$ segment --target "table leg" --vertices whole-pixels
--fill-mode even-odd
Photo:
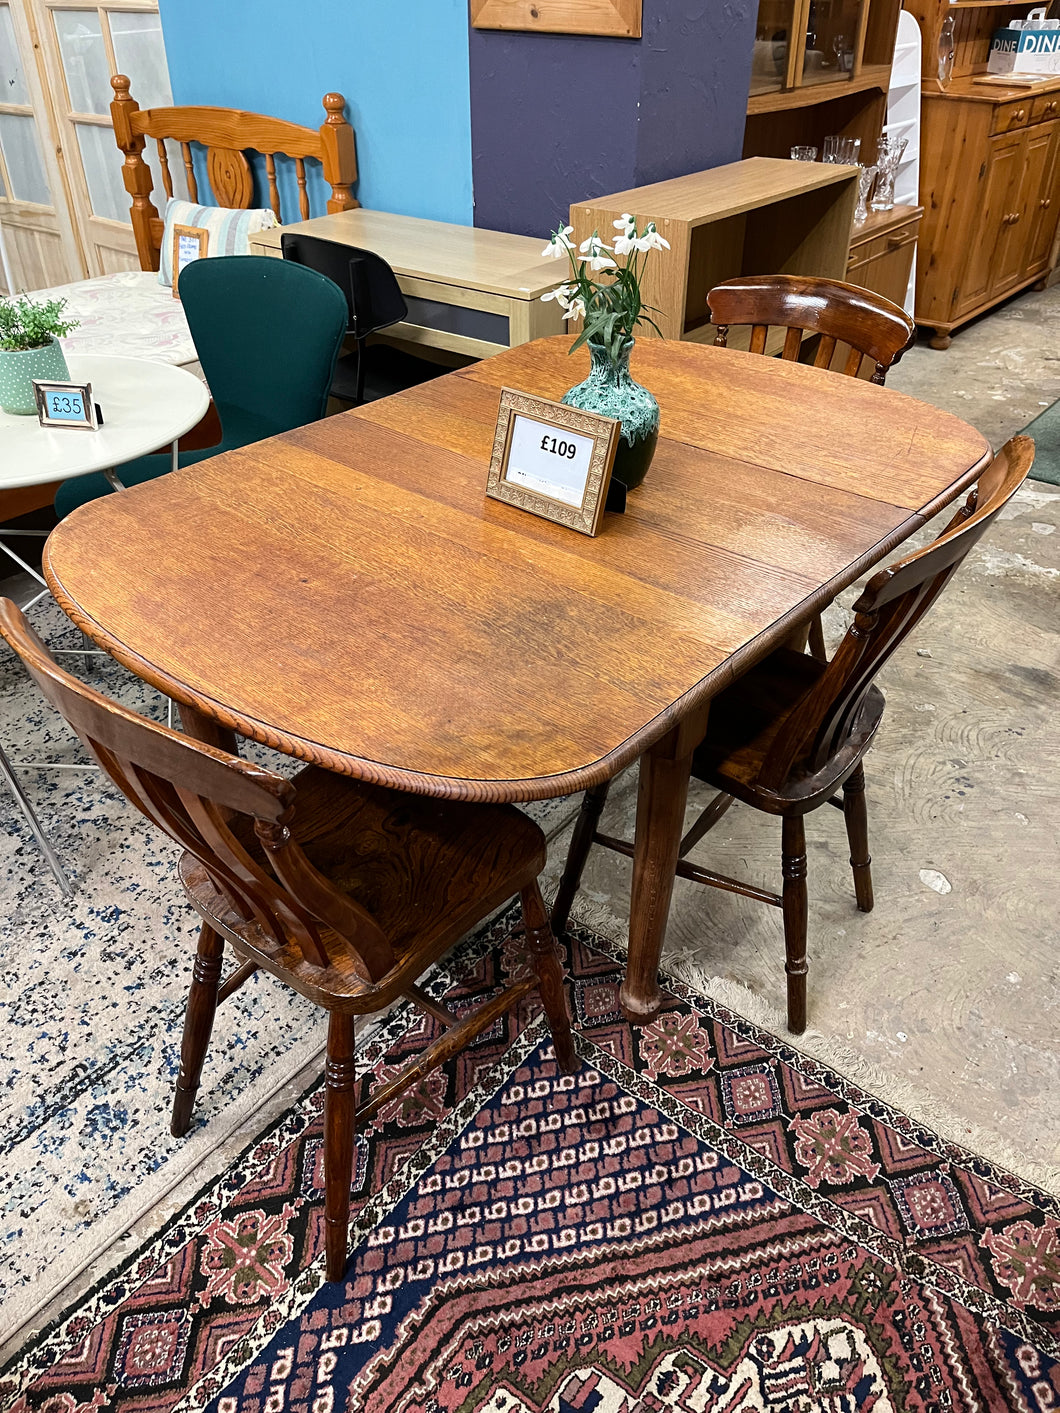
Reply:
[[[195,709],[187,705],[179,705],[179,711],[184,734],[202,743],[238,756],[239,752],[236,733]]]
[[[693,751],[706,733],[707,709],[705,705],[665,736],[641,758],[637,810],[627,972],[620,995],[624,1015],[633,1024],[647,1024],[659,1012],[661,1001],[658,983],[658,966],[665,932],[682,835]]]

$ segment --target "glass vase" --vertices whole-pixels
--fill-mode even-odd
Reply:
[[[890,211],[894,206],[894,192],[897,169],[909,140],[905,137],[897,138],[884,135],[880,138],[877,150],[877,164],[878,172],[875,191],[871,203],[871,210],[877,212]]]
[[[873,165],[868,167],[862,167],[858,180],[857,200],[854,213],[853,223],[856,228],[863,226],[868,216],[868,197],[877,174],[877,167]]]
[[[643,482],[655,451],[659,429],[659,406],[654,396],[630,376],[629,361],[636,340],[629,339],[613,362],[605,346],[592,340],[587,341],[592,364],[590,374],[586,380],[570,389],[561,400],[564,404],[620,420],[621,426],[612,476],[632,491]]]

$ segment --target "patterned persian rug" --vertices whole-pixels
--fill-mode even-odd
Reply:
[[[619,958],[608,943],[581,929],[573,938],[570,972],[584,1068],[575,1076],[560,1075],[532,997],[525,1015],[500,1021],[474,1048],[391,1106],[359,1140],[350,1264],[343,1284],[321,1284],[321,1092],[315,1087],[222,1176],[56,1324],[36,1337],[0,1376],[1,1406],[12,1413],[150,1413],[205,1409],[213,1413],[530,1413],[633,1413],[637,1409],[709,1413],[817,1413],[1048,1410],[1060,1404],[1060,1202],[955,1146],[721,1006],[674,982],[659,1020],[636,1033],[618,1015]],[[508,916],[462,947],[430,987],[438,995],[452,980],[470,1005],[523,963]],[[364,1093],[425,1042],[434,1025],[395,1011],[366,1048]]]

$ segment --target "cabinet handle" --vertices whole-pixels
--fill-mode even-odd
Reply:
[[[888,239],[888,250],[895,250],[915,240],[915,236],[910,234],[899,236],[893,236]]]
[[[1051,203],[1051,198],[1047,198],[1042,199],[1039,204],[1042,210],[1046,210],[1050,207]]]
[[[1013,113],[1012,122],[1017,123],[1023,122],[1027,111],[1023,108],[1020,108]]]
[[[1047,104],[1044,111],[1046,115],[1053,115],[1057,110],[1057,101],[1053,100]]]

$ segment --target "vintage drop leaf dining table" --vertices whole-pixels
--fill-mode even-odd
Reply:
[[[47,582],[69,617],[104,650],[179,702],[186,731],[231,749],[234,732],[331,769],[414,792],[471,800],[526,801],[563,795],[603,781],[641,757],[624,1008],[631,1021],[647,1021],[659,1008],[657,974],[686,802],[691,752],[706,731],[710,699],[972,483],[992,458],[983,436],[958,419],[895,391],[790,362],[685,342],[642,340],[634,355],[634,372],[662,405],[661,436],[648,478],[594,540],[484,496],[501,386],[557,399],[585,374],[587,359],[560,337],[529,343],[389,398],[215,458],[81,507],[55,529],[45,548]]]

